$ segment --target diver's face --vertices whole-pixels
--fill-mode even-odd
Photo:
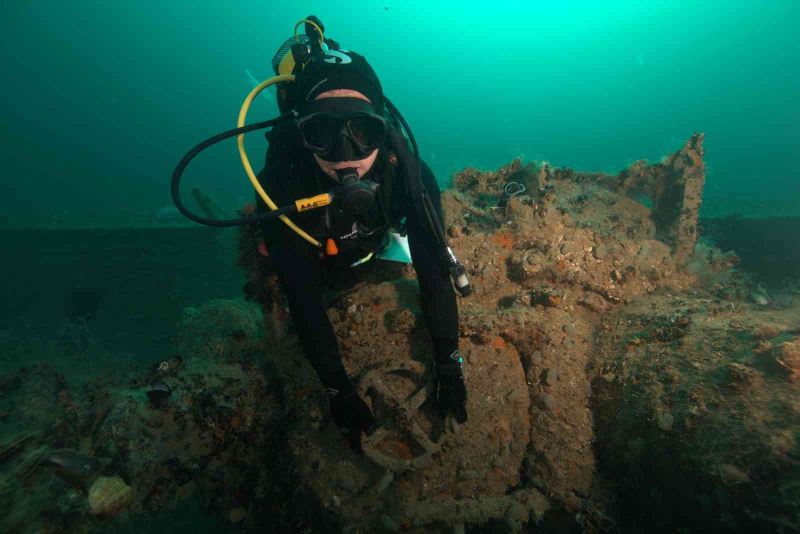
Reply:
[[[374,113],[375,111],[368,98],[360,92],[346,89],[336,89],[321,93],[315,100],[315,111],[329,111],[339,113],[346,109],[348,111],[363,110]],[[323,172],[332,178],[337,179],[336,169],[355,168],[360,178],[370,170],[376,160],[378,152],[377,147],[368,156],[356,160],[353,152],[348,150],[349,141],[341,138],[340,143],[347,143],[335,152],[348,159],[329,161],[315,154],[314,157]]]

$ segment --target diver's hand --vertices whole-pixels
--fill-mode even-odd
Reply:
[[[450,363],[436,364],[436,375],[435,394],[437,405],[439,406],[442,416],[446,417],[449,411],[452,411],[456,421],[461,424],[467,421],[466,405],[466,389],[463,377],[463,371],[460,363]]]
[[[368,432],[374,425],[374,418],[372,413],[366,404],[358,395],[354,390],[348,394],[344,395],[339,394],[329,397],[331,414],[335,423],[340,429],[354,451],[360,454],[364,452],[361,447],[361,436],[362,432]]]
[[[345,395],[340,394],[330,397],[331,414],[335,422],[338,427],[347,429],[358,428],[365,431],[371,427],[374,423],[373,415],[367,405],[358,395],[354,390],[350,393]]]

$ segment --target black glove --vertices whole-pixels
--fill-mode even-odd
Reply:
[[[361,434],[370,430],[374,425],[374,417],[366,403],[359,397],[355,390],[345,394],[341,392],[331,395],[329,390],[330,411],[335,423],[339,427],[352,449],[359,454],[363,453],[361,446]]]
[[[441,411],[442,416],[445,417],[451,409],[457,422],[461,424],[467,421],[466,405],[466,389],[463,377],[463,371],[459,355],[459,360],[442,363],[436,362],[435,368],[436,378],[436,385],[435,389],[436,401]]]

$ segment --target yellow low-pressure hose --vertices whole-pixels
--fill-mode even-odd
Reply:
[[[296,41],[299,42],[299,37],[298,30],[301,24],[308,23],[316,29],[319,34],[320,40],[321,45],[324,41],[324,34],[320,26],[314,22],[308,19],[304,19],[297,22],[294,28],[294,36]]]
[[[237,135],[237,143],[239,152],[244,169],[252,185],[257,193],[271,210],[275,210],[279,208],[271,199],[264,190],[258,180],[253,170],[246,152],[244,144],[244,134]],[[249,108],[256,96],[268,87],[276,83],[289,82],[294,82],[295,75],[288,74],[273,77],[266,80],[254,88],[245,99],[240,111],[237,123],[237,127],[244,126]],[[321,248],[322,244],[296,225],[285,215],[280,215],[279,218],[290,228],[314,246]]]
[[[269,208],[274,211],[278,208],[263,189],[256,176],[249,161],[244,144],[244,133],[237,136],[238,148],[244,169],[253,187]],[[256,96],[268,87],[276,83],[291,82],[295,81],[295,75],[286,74],[272,77],[259,84],[248,95],[244,101],[239,113],[237,127],[244,126],[249,108]],[[328,204],[331,200],[330,195],[319,195],[315,197],[296,201],[298,211]],[[285,215],[279,215],[280,219],[290,228],[307,241],[318,248],[322,248],[322,244],[296,225]],[[304,19],[296,23],[294,30],[295,41],[299,41],[298,30],[301,24],[308,23],[316,29],[320,38],[320,43],[324,43],[324,38],[322,28],[312,20]]]

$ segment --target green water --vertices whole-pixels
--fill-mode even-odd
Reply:
[[[800,213],[800,190],[794,158],[800,147],[800,69],[798,65],[800,6],[797,1],[617,2],[493,2],[392,2],[135,2],[12,0],[0,5],[2,153],[5,168],[0,179],[0,216],[2,225],[73,225],[87,218],[110,225],[146,218],[171,205],[167,180],[182,154],[201,139],[234,126],[240,104],[252,86],[246,70],[260,80],[271,75],[270,60],[279,43],[290,36],[294,22],[313,12],[325,22],[328,36],[365,55],[380,75],[386,94],[396,102],[414,128],[423,155],[446,187],[452,173],[468,164],[489,170],[520,156],[584,170],[617,171],[639,157],[654,161],[678,148],[695,131],[704,131],[708,170],[704,210],[707,215],[734,213],[767,215]],[[201,155],[188,171],[186,183],[202,188],[231,210],[253,197],[231,140]],[[252,108],[252,122],[275,116],[275,103],[265,96]],[[263,160],[265,141],[259,132],[247,140],[257,168]]]
[[[25,525],[29,531],[49,531],[200,532],[243,531],[235,521],[245,504],[258,525],[291,525],[291,531],[331,531],[317,502],[300,492],[282,424],[271,429],[270,448],[223,472],[212,465],[209,472],[232,478],[204,484],[190,499],[169,510],[173,482],[206,467],[176,461],[210,455],[141,448],[171,474],[153,486],[153,514],[122,515],[116,523],[88,518],[86,499],[47,470],[25,472],[21,454],[1,450],[19,432],[47,432],[31,441],[25,454],[44,444],[115,457],[111,474],[138,473],[138,463],[112,451],[98,435],[117,437],[115,394],[142,389],[179,346],[181,321],[212,300],[253,312],[254,324],[261,325],[255,304],[241,304],[246,280],[237,265],[237,231],[201,228],[176,215],[168,189],[172,171],[185,152],[200,141],[235,126],[239,108],[255,82],[271,77],[271,58],[298,20],[314,13],[326,23],[326,36],[367,57],[381,79],[385,94],[402,110],[441,186],[449,187],[454,173],[469,165],[491,171],[518,157],[581,170],[616,173],[640,158],[654,162],[680,149],[693,132],[705,132],[706,181],[701,223],[703,240],[740,254],[742,271],[772,297],[798,293],[800,186],[795,156],[800,153],[800,0],[648,1],[308,1],[278,2],[247,0],[1,0],[0,9],[0,189],[0,425],[0,525]],[[200,154],[186,172],[184,187],[199,187],[229,214],[254,198],[232,139]],[[279,114],[271,92],[265,92],[253,105],[247,122],[263,121]],[[253,166],[260,170],[267,144],[261,131],[246,138]],[[217,431],[204,402],[192,401],[204,432]],[[737,286],[726,293],[718,283],[714,293],[734,310]],[[220,393],[196,382],[185,390],[206,399]],[[268,482],[245,480],[245,473],[268,475]],[[659,488],[646,487],[651,502],[658,502]],[[150,430],[129,435],[149,443]],[[137,412],[118,416],[139,425]],[[779,481],[795,491],[791,473]],[[551,522],[573,525],[572,515]]]

